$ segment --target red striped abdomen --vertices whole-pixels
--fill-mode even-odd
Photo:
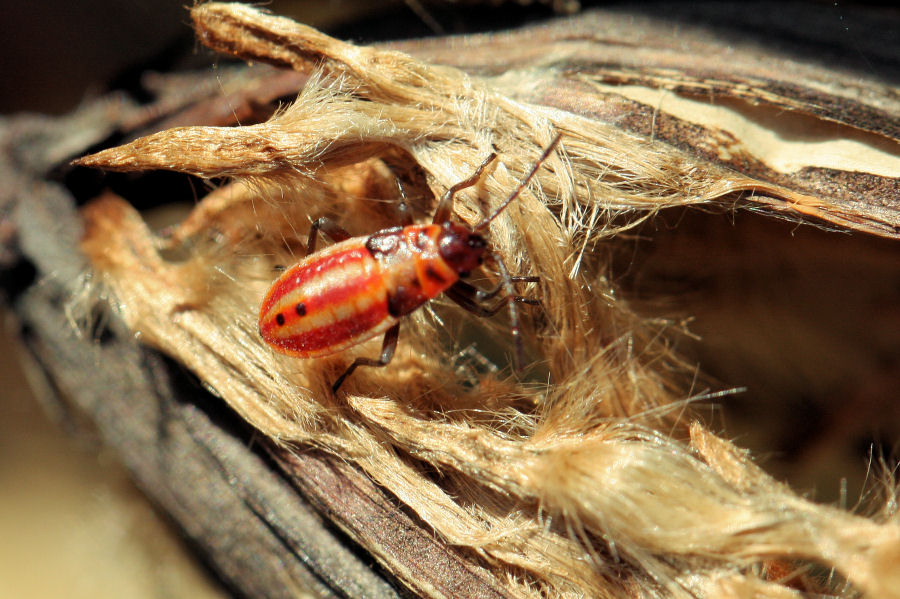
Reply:
[[[397,319],[390,315],[388,308],[388,290],[378,262],[365,247],[366,237],[357,237],[334,245],[305,258],[282,274],[269,290],[260,308],[259,331],[264,340],[284,353],[303,358],[322,356],[340,351],[386,331]]]

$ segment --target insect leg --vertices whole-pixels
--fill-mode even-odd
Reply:
[[[400,200],[397,208],[400,218],[400,222],[402,226],[408,226],[414,224],[413,215],[408,203],[408,199],[402,184],[398,178],[396,181],[400,196]]]
[[[497,286],[489,290],[482,290],[462,280],[458,280],[453,286],[457,292],[465,295],[479,302],[492,298],[499,294],[505,287],[505,282],[501,281]],[[510,276],[511,283],[524,282],[539,282],[541,277],[533,276]]]
[[[539,305],[540,301],[515,295],[515,291],[511,283],[515,280],[535,281],[538,277],[511,277],[502,259],[498,254],[492,253],[493,258],[497,264],[501,275],[501,283],[497,290],[482,291],[467,283],[458,281],[444,292],[453,301],[465,309],[481,317],[490,317],[497,313],[505,306],[509,306],[511,330],[516,350],[514,357],[514,366],[518,371],[524,362],[524,349],[520,333],[517,303],[524,303],[534,305]],[[492,306],[484,306],[479,303],[479,294],[486,294],[488,299],[496,295],[501,289],[507,294]]]
[[[385,366],[391,361],[397,345],[399,334],[399,322],[386,331],[383,341],[380,359],[375,359],[358,357],[336,381],[332,387],[334,393],[336,393],[346,378],[350,376],[357,367],[362,366],[381,367]]]
[[[461,190],[474,185],[477,183],[486,167],[498,156],[493,151],[470,177],[451,186],[442,196],[436,208],[432,223],[439,224],[449,221],[453,206],[453,198],[456,193]]]
[[[312,223],[309,233],[307,247],[307,256],[315,252],[317,234],[320,230],[334,242],[339,242],[350,238],[351,234],[337,224],[331,219],[327,217],[320,217]]]
[[[456,304],[479,317],[490,317],[496,314],[512,302],[529,304],[530,305],[540,305],[540,301],[538,300],[515,295],[502,297],[497,303],[491,306],[486,306],[478,303],[478,300],[467,295],[467,292],[462,292],[454,285],[443,292]]]

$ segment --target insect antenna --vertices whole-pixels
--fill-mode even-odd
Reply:
[[[544,150],[542,154],[536,162],[529,173],[522,180],[516,188],[496,210],[473,228],[473,231],[478,231],[486,227],[518,196],[530,182],[539,169],[556,147],[561,139],[562,135],[560,132]]]

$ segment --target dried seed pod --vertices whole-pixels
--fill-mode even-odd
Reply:
[[[723,122],[701,122],[689,100],[666,98],[667,113],[633,85],[765,102],[767,106],[806,113],[878,136],[895,136],[887,110],[874,107],[843,113],[824,100],[837,94],[776,86],[754,64],[729,64],[730,79],[709,63],[707,71],[692,75],[667,71],[672,55],[658,50],[611,68],[575,68],[591,49],[589,35],[565,37],[547,28],[521,34],[532,40],[517,59],[499,66],[485,50],[518,38],[472,38],[472,47],[488,58],[469,72],[427,63],[392,49],[357,47],[248,6],[208,3],[191,10],[201,39],[215,48],[311,76],[295,103],[266,122],[243,127],[186,127],[164,131],[80,160],[80,164],[120,170],[160,168],[238,180],[213,192],[169,238],[154,237],[124,202],[109,196],[86,207],[84,248],[130,328],[192,369],[252,425],[275,440],[317,447],[355,465],[391,493],[445,542],[473,555],[493,587],[513,596],[693,596],[792,592],[747,568],[756,564],[778,572],[777,559],[798,557],[834,568],[865,593],[898,597],[890,565],[900,549],[897,523],[881,523],[808,502],[760,471],[732,445],[693,425],[689,444],[670,437],[686,394],[669,377],[679,359],[617,296],[588,251],[670,206],[755,207],[896,237],[895,163],[885,158],[876,172],[860,173],[812,162],[798,169],[745,140],[737,142]],[[541,273],[545,312],[522,323],[538,340],[530,350],[546,365],[548,384],[540,386],[487,374],[472,384],[446,375],[452,351],[435,340],[441,327],[419,316],[416,335],[389,373],[372,369],[354,375],[353,392],[336,399],[327,389],[346,362],[322,358],[300,366],[267,350],[257,335],[254,316],[273,268],[298,247],[292,231],[310,217],[344,212],[350,230],[368,231],[389,224],[394,212],[369,198],[399,200],[386,192],[403,171],[426,193],[419,209],[472,172],[494,150],[503,166],[459,198],[455,211],[462,221],[474,224],[528,172],[532,157],[551,141],[555,129],[564,132],[563,152],[549,158],[529,189],[492,224],[492,241],[513,270]],[[335,519],[409,586],[422,594],[432,587],[410,574],[411,553],[392,552],[348,511],[334,511]],[[450,64],[470,51],[422,44],[403,48]],[[187,259],[169,263],[158,253],[179,248],[193,240]],[[284,449],[278,457],[299,478],[301,458]],[[364,181],[353,195],[338,190],[357,175]],[[572,26],[594,32],[599,24],[585,18]],[[860,200],[869,195],[887,200],[880,209]],[[889,90],[873,87],[872,94],[886,100]],[[854,184],[841,188],[825,184],[837,179]],[[701,41],[686,50],[704,56]]]

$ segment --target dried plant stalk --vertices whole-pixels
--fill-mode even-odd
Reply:
[[[312,78],[295,103],[265,123],[243,127],[186,127],[169,130],[81,159],[80,164],[118,170],[161,168],[236,180],[207,195],[188,220],[166,237],[154,236],[124,200],[108,194],[83,209],[86,228],[82,246],[101,282],[113,291],[117,312],[140,337],[186,364],[256,428],[290,449],[312,445],[357,465],[448,542],[489,567],[499,586],[512,596],[689,597],[787,597],[800,593],[765,576],[761,566],[783,558],[833,568],[864,593],[899,598],[896,563],[900,552],[900,528],[808,502],[760,471],[731,444],[692,424],[689,444],[669,437],[686,395],[670,378],[678,361],[652,331],[622,304],[603,274],[596,246],[668,206],[732,206],[742,191],[762,195],[795,213],[835,220],[827,199],[735,171],[574,112],[509,98],[498,79],[479,79],[450,67],[427,64],[396,51],[357,47],[245,5],[211,3],[194,7],[192,14],[201,40],[219,50],[307,73]],[[493,148],[500,158],[479,185],[457,197],[456,215],[475,223],[513,188],[557,130],[564,141],[520,199],[491,226],[491,242],[517,273],[539,273],[542,307],[525,323],[546,383],[522,383],[514,377],[478,372],[454,359],[455,350],[426,312],[410,319],[391,368],[359,370],[336,397],[329,386],[354,355],[374,353],[373,344],[337,356],[301,362],[275,354],[258,339],[254,315],[275,266],[293,258],[310,216],[339,215],[345,228],[362,234],[393,223],[398,173],[413,188],[432,191],[412,200],[417,211],[428,214],[434,197],[471,174]],[[402,572],[397,575],[422,595],[440,596]],[[394,556],[377,554],[387,569],[403,570]]]

